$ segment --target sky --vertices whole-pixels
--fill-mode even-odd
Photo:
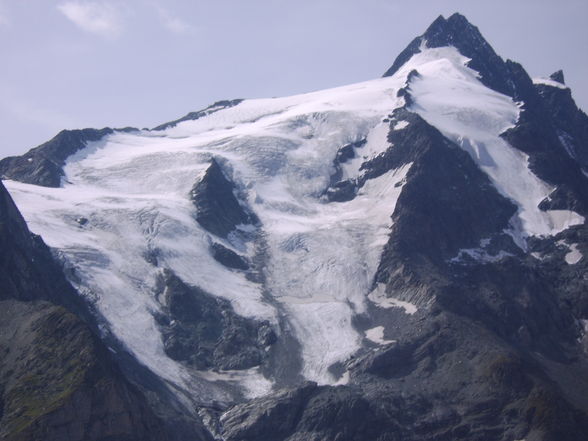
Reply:
[[[576,101],[583,109],[588,110],[588,0],[419,0],[296,0],[0,0],[0,157],[20,154],[48,140],[61,130],[89,127],[154,127],[222,99],[271,97],[297,94],[377,78],[390,66],[400,51],[438,16],[460,12],[478,27],[500,56],[521,62],[531,76],[546,76],[562,68]]]

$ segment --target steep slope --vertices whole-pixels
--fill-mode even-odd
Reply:
[[[199,414],[215,437],[226,440],[576,440],[588,430],[588,390],[585,328],[588,312],[586,268],[588,195],[588,118],[575,104],[559,73],[549,80],[531,79],[519,64],[501,59],[466,17],[456,14],[447,19],[440,17],[407,47],[381,79],[287,98],[225,101],[153,130],[110,132],[82,147],[64,147],[52,162],[62,166],[60,186],[31,181],[16,158],[2,168],[6,184],[31,227],[58,251],[71,281],[101,320],[105,338],[116,340],[139,363],[167,385],[188,414]],[[33,151],[51,158],[51,149],[42,146]]]
[[[3,185],[0,183],[0,284],[0,435],[3,440],[104,440],[108,439],[143,440],[167,440],[161,422],[146,405],[145,397],[124,378],[101,341],[93,335],[88,325],[64,306],[84,317],[83,304],[77,300],[77,295],[62,275],[61,268],[55,264],[48,249],[39,237],[31,234]]]

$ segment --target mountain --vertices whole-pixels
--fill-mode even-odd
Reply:
[[[467,18],[458,14],[439,18],[400,54],[381,79],[285,98],[223,101],[151,130],[117,129],[66,131],[22,156],[0,160],[0,175],[31,230],[51,248],[52,257],[39,238],[30,233],[6,193],[0,215],[14,220],[4,240],[1,286],[20,310],[3,315],[2,329],[18,329],[20,339],[4,338],[1,347],[21,352],[46,373],[42,381],[14,390],[14,361],[2,364],[0,427],[15,439],[38,439],[38,435],[7,429],[15,413],[30,425],[56,431],[63,426],[63,413],[86,438],[68,434],[60,439],[148,439],[252,441],[541,440],[579,440],[588,430],[588,279],[586,275],[588,244],[588,116],[576,106],[560,71],[545,79],[532,79],[518,63],[501,59]],[[93,419],[60,400],[42,416],[27,411],[30,390],[36,397],[64,373],[95,363],[127,401],[120,405],[105,399],[112,393],[95,387],[103,381],[87,373],[85,387],[107,412],[126,415],[106,426],[123,433],[93,430]],[[67,338],[91,348],[92,363],[70,357]],[[51,369],[44,369],[46,343],[52,350]],[[66,325],[52,316],[54,307],[67,316]],[[30,324],[41,313],[48,328]],[[34,256],[15,261],[11,255]]]

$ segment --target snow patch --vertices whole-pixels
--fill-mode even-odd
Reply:
[[[569,245],[564,241],[562,240],[557,242],[558,245],[566,247],[569,251],[566,254],[564,258],[567,264],[572,265],[578,263],[583,257],[583,255],[578,248],[578,244],[573,244]]]
[[[458,255],[449,261],[453,263],[458,263],[467,261],[467,257],[468,257],[478,262],[485,263],[493,263],[498,262],[508,257],[512,257],[512,254],[502,250],[495,254],[494,255],[490,254],[485,250],[481,248],[474,248],[470,249],[463,249],[459,251]]]
[[[578,244],[572,244],[570,247],[570,252],[566,254],[565,259],[566,262],[571,265],[578,263],[583,257],[582,253],[578,250],[577,245]]]
[[[368,299],[372,302],[379,307],[388,309],[389,308],[402,308],[406,314],[413,315],[418,311],[417,306],[409,302],[403,301],[393,298],[387,296],[385,290],[385,285],[380,283],[379,283],[375,289],[368,295]]]
[[[396,340],[388,340],[384,339],[384,326],[378,326],[373,328],[372,328],[365,331],[366,338],[378,344],[383,345],[396,342]]]
[[[349,383],[350,379],[350,375],[349,371],[345,371],[341,377],[338,381],[333,384],[336,385],[346,385]]]
[[[573,143],[573,139],[567,132],[563,131],[558,131],[558,137],[560,141],[560,142],[564,147],[566,151],[566,152],[571,158],[576,159],[575,149]]]
[[[231,370],[218,372],[210,371],[203,371],[198,373],[199,376],[210,382],[221,382],[225,384],[231,384],[238,385],[244,388],[244,394],[246,399],[251,399],[268,394],[272,391],[273,383],[264,377],[258,367],[245,370]]]
[[[548,78],[543,78],[540,77],[536,78],[532,78],[533,84],[540,85],[544,85],[561,89],[568,89],[568,87],[561,83]]]
[[[494,254],[489,253],[486,247],[492,243],[490,239],[486,238],[481,240],[478,248],[463,249],[458,252],[458,255],[450,260],[451,263],[463,263],[467,264],[469,260],[473,259],[477,262],[486,263],[494,263],[503,260],[504,258],[511,257],[512,254],[502,250]]]
[[[534,258],[541,261],[545,260],[545,256],[542,254],[538,252],[532,252],[531,255]]]

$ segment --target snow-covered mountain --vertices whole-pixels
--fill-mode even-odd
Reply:
[[[65,131],[25,155],[0,161],[3,182],[33,233],[40,235],[62,265],[65,275],[81,297],[90,322],[128,379],[141,389],[154,413],[166,420],[169,439],[276,440],[510,440],[577,439],[588,427],[588,369],[584,337],[588,314],[584,253],[588,252],[588,117],[576,107],[560,71],[548,79],[531,79],[519,64],[501,59],[465,17],[439,18],[404,50],[381,79],[285,98],[223,101],[151,130],[121,129]],[[126,439],[141,439],[130,430]]]

